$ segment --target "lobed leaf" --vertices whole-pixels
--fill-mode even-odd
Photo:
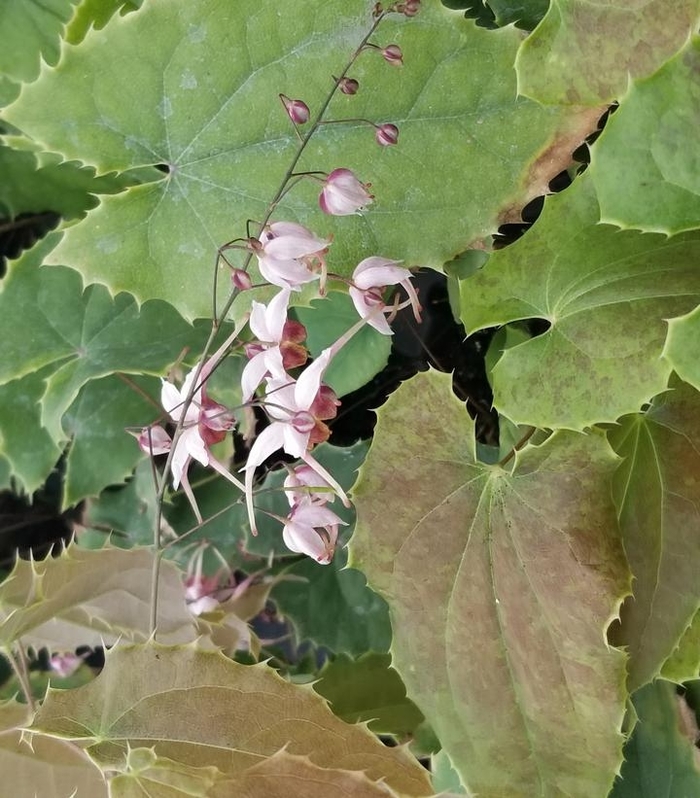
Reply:
[[[364,569],[370,584],[388,601],[393,629],[392,660],[413,699],[435,731],[467,787],[483,798],[530,798],[560,793],[576,798],[606,795],[621,761],[621,725],[625,707],[624,654],[607,646],[604,634],[628,588],[629,579],[609,492],[609,477],[617,460],[602,436],[558,433],[541,445],[517,453],[513,473],[477,462],[474,452],[473,423],[450,389],[451,376],[430,372],[404,383],[380,411],[373,444],[354,491],[359,523],[350,544],[351,564]]]
[[[590,179],[585,174],[564,192],[548,199],[539,222],[513,245],[492,255],[484,269],[461,283],[462,319],[469,332],[528,318],[544,319],[551,324],[549,331],[506,351],[491,372],[495,407],[514,422],[541,427],[581,430],[599,422],[613,422],[622,415],[634,412],[666,388],[672,365],[661,357],[667,332],[667,319],[686,312],[700,302],[700,235],[692,232],[669,239],[663,236],[620,230],[598,223],[598,209]]]
[[[328,92],[331,74],[338,74],[370,25],[371,4],[365,0],[314,0],[302,6],[245,0],[232,5],[227,0],[175,1],[168,4],[148,3],[137,13],[113,17],[103,31],[91,31],[79,47],[66,47],[58,67],[46,70],[6,112],[9,120],[47,148],[84,161],[101,173],[159,164],[168,170],[166,179],[107,198],[82,224],[71,227],[50,260],[78,269],[87,282],[105,283],[113,294],[126,290],[142,301],[158,297],[171,303],[187,318],[211,315],[212,262],[218,245],[244,234],[246,219],[261,219],[298,145],[278,98],[280,92],[303,99],[316,110]],[[527,200],[544,192],[550,179],[569,163],[571,152],[593,128],[600,112],[547,109],[517,96],[512,64],[521,35],[510,27],[491,35],[434,0],[425,0],[415,20],[392,14],[382,25],[382,37],[402,47],[406,67],[393,70],[377,53],[365,52],[353,70],[362,87],[356,97],[337,96],[329,109],[332,119],[391,121],[401,128],[401,142],[391,150],[375,146],[371,126],[355,121],[322,127],[296,170],[329,171],[341,164],[372,183],[376,201],[363,219],[323,216],[317,205],[318,186],[307,180],[279,203],[279,217],[294,219],[335,238],[329,254],[330,269],[347,278],[361,258],[374,254],[436,269],[466,247],[489,236],[506,217],[516,217]],[[236,312],[240,318],[249,305],[247,296]],[[221,294],[228,290],[228,274],[222,274]],[[90,90],[85,92],[85,74],[91,75]],[[142,42],[150,42],[146,60]]]
[[[337,719],[311,688],[287,683],[266,665],[242,666],[217,653],[198,650],[194,647],[169,647],[151,643],[144,645],[117,646],[108,652],[104,669],[94,682],[67,693],[50,690],[30,729],[64,739],[80,741],[103,769],[124,770],[131,749],[150,747],[160,763],[170,760],[179,767],[215,768],[225,779],[243,781],[241,792],[212,792],[216,795],[279,795],[279,785],[266,794],[253,786],[260,770],[274,781],[286,773],[286,782],[292,783],[291,773],[301,773],[294,758],[308,758],[309,770],[332,782],[334,772],[355,771],[362,771],[367,780],[381,783],[403,796],[425,796],[431,794],[426,772],[404,749],[389,749],[362,726],[351,726]],[[308,774],[301,782],[308,788]]]
[[[121,639],[142,641],[150,638],[149,617],[151,575],[154,554],[146,549],[90,551],[71,546],[58,557],[35,562],[17,559],[11,573],[0,586],[0,645],[7,647],[18,640],[38,650],[44,646],[53,651],[72,651],[80,645],[99,646]],[[179,570],[169,563],[162,563],[160,573],[158,633],[161,639],[173,642],[186,642],[194,638],[194,621],[185,604],[183,585]]]
[[[671,235],[700,227],[700,160],[694,148],[685,144],[692,141],[700,119],[700,89],[696,78],[700,65],[700,37],[696,36],[689,39],[685,47],[650,77],[632,83],[615,114],[609,119],[603,132],[592,148],[590,174],[597,193],[602,221],[626,229],[631,228]]]
[[[521,46],[516,62],[519,92],[540,102],[551,104],[596,105],[619,98],[626,91],[629,77],[638,78],[651,74],[684,45],[691,31],[697,28],[700,12],[698,0],[624,0],[615,3],[593,2],[586,0],[551,0],[549,10],[540,24]]]
[[[633,576],[633,595],[621,606],[621,624],[612,639],[625,648],[628,654],[629,690],[633,691],[656,677],[700,607],[700,589],[697,578],[697,564],[700,559],[700,539],[695,532],[700,529],[700,485],[693,475],[700,474],[700,393],[675,379],[668,392],[656,398],[648,411],[621,419],[618,427],[609,433],[610,444],[624,459],[614,478],[614,496],[618,509],[624,546]],[[700,651],[695,666],[700,666]]]

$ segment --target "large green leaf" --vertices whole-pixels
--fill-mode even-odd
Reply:
[[[539,447],[530,446],[516,455],[513,473],[477,462],[474,452],[473,425],[461,402],[451,394],[451,376],[430,372],[405,383],[379,412],[374,441],[354,492],[359,522],[350,544],[351,564],[362,568],[370,583],[389,603],[393,633],[393,663],[406,683],[408,694],[425,714],[468,788],[483,798],[530,798],[560,794],[576,798],[605,797],[621,761],[621,725],[625,707],[624,654],[606,645],[605,632],[628,588],[629,577],[618,535],[614,506],[609,495],[609,479],[617,459],[602,436],[559,432]]]
[[[679,53],[650,78],[632,83],[618,110],[608,122],[603,133],[592,149],[590,173],[598,196],[602,221],[624,228],[634,228],[670,235],[700,227],[700,159],[694,147],[689,146],[700,123],[700,88],[696,76],[700,68],[700,37],[694,36]]]
[[[591,181],[583,174],[567,191],[548,199],[543,214],[534,227],[513,245],[492,255],[483,270],[461,283],[462,318],[469,332],[522,319],[541,318],[552,324],[546,333],[505,351],[492,372],[495,407],[514,422],[544,427],[561,427],[580,430],[598,422],[613,422],[621,415],[634,412],[666,387],[672,366],[661,357],[669,319],[695,307],[700,299],[700,235],[691,233],[672,237],[624,231],[598,223],[599,213]]]
[[[167,303],[155,301],[139,307],[131,295],[121,294],[113,298],[103,286],[92,286],[84,291],[79,274],[65,267],[37,268],[37,261],[57,243],[55,234],[10,266],[0,294],[0,334],[5,344],[5,357],[0,365],[0,384],[15,379],[51,364],[55,370],[47,379],[46,391],[42,400],[42,422],[57,442],[65,438],[61,425],[61,418],[78,394],[81,387],[90,380],[103,377],[115,372],[163,374],[185,348],[204,344],[204,331],[192,329]]]
[[[405,749],[388,749],[363,726],[346,724],[334,716],[310,686],[296,686],[280,678],[268,665],[242,666],[214,652],[149,644],[140,646],[117,646],[107,654],[105,668],[94,682],[72,691],[50,691],[31,728],[64,739],[80,741],[103,769],[115,771],[126,769],[130,749],[150,747],[163,768],[168,759],[174,776],[185,767],[211,768],[218,780],[244,778],[256,766],[270,765],[270,776],[275,776],[274,756],[283,749],[302,766],[305,761],[331,778],[335,772],[341,780],[345,770],[361,770],[370,781],[384,780],[388,787],[405,796],[431,795],[427,774]],[[226,792],[207,792],[203,795],[260,795],[260,793],[230,790]],[[306,776],[293,767],[285,772],[290,783]]]
[[[277,97],[280,92],[303,99],[316,111],[328,92],[331,74],[338,74],[370,25],[370,4],[365,0],[310,0],[302,5],[253,0],[174,1],[167,4],[147,3],[138,13],[114,17],[103,31],[91,31],[79,47],[67,47],[59,65],[26,89],[7,112],[8,119],[46,147],[97,167],[99,173],[153,164],[167,164],[168,178],[106,199],[83,223],[70,229],[51,259],[79,269],[87,281],[107,284],[114,293],[127,289],[141,300],[161,297],[189,318],[210,315],[213,260],[217,245],[245,234],[245,220],[261,218],[297,148],[297,140]],[[299,170],[330,170],[342,164],[372,183],[375,201],[363,219],[323,217],[317,205],[318,185],[309,180],[283,199],[278,216],[295,219],[335,238],[329,254],[329,267],[347,277],[361,258],[375,254],[438,268],[470,243],[490,236],[501,221],[516,217],[527,200],[544,192],[550,179],[568,164],[571,152],[595,125],[596,114],[562,112],[517,97],[512,63],[521,35],[510,27],[491,35],[434,0],[423,0],[420,15],[410,20],[397,13],[383,22],[375,39],[401,45],[406,66],[392,69],[376,52],[364,52],[352,72],[362,85],[356,97],[337,96],[330,107],[331,118],[396,122],[402,131],[398,147],[376,147],[371,127],[361,122],[322,126],[299,165]],[[250,301],[246,295],[238,312],[242,315]]]
[[[147,549],[89,551],[72,546],[58,557],[36,562],[17,560],[11,573],[0,586],[0,644],[6,647],[18,640],[37,649],[45,647],[55,651],[72,651],[80,645],[98,646],[121,639],[142,641],[150,638],[149,619],[150,585],[154,554]],[[171,642],[186,642],[195,638],[194,621],[185,604],[184,590],[180,573],[171,563],[162,563],[160,574],[160,612],[158,624],[159,638]]]
[[[697,576],[700,557],[700,393],[677,379],[671,383],[672,391],[656,398],[648,412],[624,418],[610,434],[611,444],[618,454],[625,458],[615,476],[614,491],[627,558],[634,577],[632,597],[626,601],[621,610],[621,627],[615,637],[615,642],[624,645],[629,655],[629,685],[631,692],[659,674],[662,665],[674,649],[700,606],[700,587]],[[700,653],[696,665],[700,665]]]
[[[692,311],[684,316],[669,320],[669,330],[665,347],[663,353],[674,369],[682,379],[692,384],[696,389],[700,390],[700,305]]]
[[[660,680],[637,691],[633,697],[634,708],[638,718],[638,722],[624,750],[625,757],[620,776],[609,798],[658,798],[663,795],[672,798],[692,798],[700,794],[700,763],[697,749],[692,740],[681,731],[680,704],[673,685]]]
[[[66,23],[70,18],[76,0],[22,0],[22,2],[5,2],[0,5],[0,40],[2,44],[0,51],[0,105],[4,105],[20,92],[20,83],[34,80],[39,74],[42,58],[46,63],[55,64],[58,60],[60,51],[59,42]]]
[[[643,77],[653,72],[684,45],[691,31],[696,28],[700,10],[697,0],[623,0],[613,3],[585,0],[551,0],[549,10],[539,26],[523,43],[516,62],[519,91],[545,104],[595,105],[612,101],[624,94],[630,77]]]

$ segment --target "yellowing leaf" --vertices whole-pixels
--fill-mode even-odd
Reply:
[[[23,643],[37,649],[44,647],[57,651],[73,649],[81,645],[95,646],[114,642],[118,639],[145,640],[150,636],[149,621],[150,591],[153,553],[145,549],[105,549],[90,551],[71,546],[58,557],[35,562],[18,559],[11,573],[0,586],[0,644],[7,646],[21,638]],[[187,642],[195,638],[194,621],[186,606],[180,573],[172,563],[162,562],[160,576],[158,632],[161,640]]]
[[[117,646],[108,652],[104,670],[92,683],[71,691],[50,691],[31,728],[53,736],[82,742],[96,762],[107,769],[124,771],[130,748],[151,748],[160,762],[169,759],[181,766],[217,769],[229,779],[242,778],[249,792],[241,791],[241,795],[254,795],[255,772],[249,771],[284,749],[285,754],[307,758],[314,769],[363,771],[369,781],[383,781],[393,790],[404,796],[424,796],[432,794],[426,773],[404,748],[387,748],[363,726],[345,724],[333,715],[325,702],[309,687],[288,683],[266,665],[242,666],[215,652],[202,651],[194,647],[169,647],[151,643],[144,645]]]
[[[0,789],[3,795],[10,795],[14,798],[68,798],[76,794],[77,798],[107,798],[107,788],[102,775],[81,749],[71,743],[53,738],[23,733],[20,729],[30,721],[31,713],[26,706],[10,701],[0,705]]]
[[[350,544],[351,564],[362,568],[370,583],[389,603],[393,631],[392,662],[406,684],[407,692],[431,724],[466,786],[482,798],[529,798],[558,795],[579,798],[606,795],[621,761],[622,735],[620,730],[625,707],[624,654],[607,646],[604,634],[628,588],[629,579],[608,484],[617,459],[602,436],[558,433],[539,446],[530,446],[515,457],[514,473],[475,461],[472,423],[464,407],[451,393],[451,376],[431,372],[404,383],[379,412],[374,440],[354,493],[359,522]]]

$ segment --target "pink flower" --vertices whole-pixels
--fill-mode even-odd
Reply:
[[[397,144],[399,135],[399,130],[397,126],[390,123],[389,123],[376,126],[375,138],[378,144],[382,146],[389,146]]]
[[[332,486],[324,479],[310,466],[305,463],[289,469],[289,473],[284,482],[284,488],[289,504],[293,507],[304,502],[321,505],[333,501],[335,497]]]
[[[69,653],[62,653],[54,654],[50,657],[49,662],[50,669],[61,678],[67,678],[77,671],[79,667],[83,664],[83,657],[71,652]]]
[[[307,105],[301,100],[295,99],[291,99],[282,94],[279,95],[279,96],[291,121],[296,125],[305,124],[310,119],[310,111]]]
[[[334,513],[324,506],[310,502],[304,502],[294,506],[284,523],[283,536],[284,542],[291,551],[305,554],[311,557],[321,564],[329,564],[332,560],[338,535],[338,525],[347,525]]]
[[[296,223],[280,221],[267,225],[258,240],[252,240],[251,244],[258,261],[260,271],[265,280],[274,285],[296,291],[300,290],[300,286],[318,278],[320,268],[322,281],[325,271],[325,261],[323,257],[330,242],[318,237],[305,227]]]
[[[334,488],[345,504],[349,504],[347,497],[339,483],[312,457],[310,450],[315,444],[327,439],[330,432],[322,417],[330,418],[323,412],[329,408],[329,402],[321,384],[321,380],[333,354],[332,348],[323,351],[296,381],[289,377],[268,380],[266,393],[265,408],[272,421],[261,433],[252,445],[245,467],[245,485],[246,501],[252,534],[257,534],[252,494],[254,470],[272,454],[280,449],[295,458],[300,458]]]
[[[247,352],[253,352],[252,356],[242,373],[241,382],[243,403],[248,402],[257,388],[266,376],[284,377],[286,370],[303,365],[307,359],[307,351],[300,343],[306,338],[306,331],[302,324],[287,320],[288,306],[290,295],[289,289],[283,289],[266,305],[253,301],[249,321],[249,327],[259,342],[247,348]]]
[[[369,184],[361,183],[351,170],[343,168],[332,170],[325,180],[323,189],[319,197],[319,205],[324,213],[332,215],[348,215],[355,214],[361,211],[372,202],[373,196],[368,192]]]
[[[383,310],[387,306],[383,298],[384,289],[391,285],[402,285],[409,297],[408,303],[413,307],[415,317],[419,322],[421,308],[416,291],[411,281],[411,272],[394,261],[377,256],[372,256],[361,261],[353,272],[352,283],[349,292],[356,309],[361,317],[370,325],[385,335],[393,334]],[[393,307],[389,312],[395,312]]]
[[[170,451],[172,442],[170,437],[165,429],[160,425],[152,425],[149,427],[143,428],[137,438],[138,445],[144,452],[150,456],[165,454]]]
[[[192,400],[183,415],[183,409],[192,386],[197,369],[190,370],[185,379],[180,389],[163,379],[161,391],[161,404],[174,422],[182,422],[182,430],[176,442],[170,465],[175,490],[181,483],[199,523],[203,522],[187,477],[187,469],[193,459],[205,466],[210,466],[238,487],[242,488],[241,483],[211,453],[208,447],[222,440],[235,424],[233,416],[226,408],[210,399],[206,394],[204,384],[210,372],[211,360],[201,370],[199,376],[200,386],[193,392]]]

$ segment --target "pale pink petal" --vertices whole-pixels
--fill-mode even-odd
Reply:
[[[400,266],[398,262],[377,256],[372,256],[361,261],[353,272],[352,281],[357,288],[364,289],[394,285],[411,278],[411,272],[407,269]]]
[[[266,339],[259,338],[272,343],[280,343],[283,338],[283,334],[284,326],[287,320],[290,291],[289,289],[282,289],[269,303],[266,310],[266,326],[270,337]]]
[[[282,288],[298,291],[300,286],[309,282],[316,280],[318,276],[301,263],[295,260],[282,260],[266,256],[258,257],[258,264],[260,272],[267,282]]]
[[[368,324],[384,335],[393,335],[393,331],[390,326],[383,313],[376,312],[377,304],[368,304],[364,291],[351,286],[349,289],[349,293],[355,307],[360,317],[366,320]]]
[[[162,379],[161,396],[161,405],[174,421],[179,421],[182,414],[182,398],[179,390],[171,383]]]
[[[249,402],[258,387],[269,372],[268,361],[269,350],[257,353],[244,367],[241,377],[242,397],[243,403]]]
[[[251,472],[277,450],[282,449],[284,445],[284,435],[285,429],[288,425],[281,422],[272,422],[269,426],[264,429],[256,439],[250,450],[244,470]]]
[[[322,381],[323,375],[331,360],[333,353],[331,348],[327,348],[316,358],[310,366],[306,367],[298,379],[296,385],[294,394],[296,407],[298,409],[308,410],[311,406],[318,393]]]
[[[139,447],[146,453],[150,455],[157,455],[164,454],[170,451],[171,445],[171,438],[162,426],[158,425],[154,425],[143,429],[137,437]]]
[[[297,524],[292,521],[284,525],[283,534],[283,539],[286,545],[291,551],[304,554],[312,558],[321,564],[329,564],[332,558],[329,554],[327,546],[316,530],[312,527],[308,527]]]
[[[299,458],[303,456],[307,450],[309,445],[310,431],[304,432],[299,431],[290,423],[285,423],[283,426],[284,439],[283,446],[284,451],[292,457]]]

